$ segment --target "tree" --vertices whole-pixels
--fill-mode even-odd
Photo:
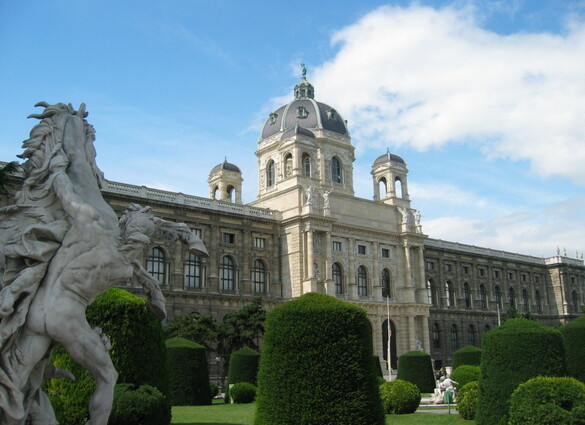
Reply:
[[[213,351],[218,339],[219,331],[219,326],[215,319],[210,315],[204,315],[197,313],[192,313],[176,317],[163,328],[167,338],[183,338],[204,346],[209,351]]]
[[[262,306],[262,299],[256,296],[251,303],[246,305],[241,309],[227,315],[224,320],[219,326],[219,338],[220,350],[232,352],[242,348],[246,346],[258,350],[258,338],[261,337],[264,331],[264,322],[266,318],[266,312]]]
[[[0,194],[7,194],[6,185],[8,180],[8,176],[14,174],[19,168],[19,164],[14,161],[4,165],[4,166],[0,168]]]

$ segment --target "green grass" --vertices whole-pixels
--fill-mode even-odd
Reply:
[[[255,404],[226,404],[221,401],[221,403],[215,402],[210,406],[177,406],[173,407],[173,411],[172,424],[177,425],[252,425],[255,411]],[[468,421],[463,419],[457,414],[446,414],[417,413],[405,415],[386,415],[386,424],[391,425],[474,425],[475,421]]]

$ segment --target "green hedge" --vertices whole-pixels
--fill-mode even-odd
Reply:
[[[383,403],[384,413],[389,414],[407,414],[414,413],[417,409],[420,403],[421,398],[421,394],[417,386],[410,382],[399,379],[392,381],[383,383],[379,388],[381,398]]]
[[[233,385],[230,389],[230,396],[234,403],[238,404],[241,403],[253,403],[257,392],[257,387],[252,384],[248,382],[240,382]]]
[[[456,350],[453,354],[453,362],[452,367],[454,371],[457,368],[462,365],[469,365],[480,366],[481,362],[481,354],[482,350],[476,346],[468,345]]]
[[[431,359],[429,354],[421,351],[412,351],[399,356],[397,376],[397,379],[408,381],[416,385],[422,393],[426,393],[433,392],[436,385],[434,375]]]
[[[462,386],[458,393],[457,398],[457,409],[460,415],[464,419],[469,420],[473,420],[476,415],[477,407],[479,396],[479,385],[478,381],[473,381]]]
[[[267,315],[266,328],[258,377],[257,407],[254,425],[297,425],[301,424],[324,425],[350,424],[355,425],[384,425],[384,417],[372,359],[371,328],[365,311],[357,306],[324,294],[310,293],[275,308]]]
[[[115,288],[111,288],[96,298],[86,311],[87,320],[92,327],[99,327],[111,342],[110,355],[115,368],[119,374],[118,383],[129,383],[139,385],[150,385],[159,389],[164,395],[168,394],[168,379],[166,365],[166,357],[162,327],[159,319],[152,315],[143,299],[126,291]],[[89,398],[95,387],[95,382],[89,373],[70,358],[63,348],[55,348],[52,361],[59,368],[71,371],[76,377],[75,381],[51,379],[42,385],[54,408],[57,418],[62,425],[82,425],[88,416],[88,406]]]
[[[478,381],[480,376],[480,366],[465,365],[461,365],[451,373],[450,378],[455,381],[459,384],[456,388],[460,388],[469,382]]]
[[[574,408],[585,404],[585,384],[573,378],[565,377],[536,377],[518,386],[511,396],[509,425],[569,425],[581,422],[572,419]],[[581,410],[574,414],[580,416]]]
[[[42,386],[52,404],[55,414],[61,425],[79,425],[84,424],[88,419],[88,402],[91,395],[95,389],[95,381],[89,372],[81,366],[70,357],[62,346],[57,346],[53,351],[52,362],[55,367],[71,372],[75,377],[75,381],[64,379],[52,379],[45,382]]]
[[[86,314],[89,323],[93,326],[99,326],[105,335],[109,337],[112,346],[110,353],[114,365],[119,374],[118,383],[129,383],[137,385],[151,385],[160,390],[164,395],[168,395],[168,375],[166,367],[166,351],[164,343],[164,335],[160,319],[156,318],[147,307],[145,300],[127,291],[116,288],[111,288],[96,299],[88,308]]]
[[[167,366],[169,373],[169,397],[172,405],[210,405],[212,401],[212,397],[209,378],[206,350],[203,346],[183,338],[172,338],[165,341],[167,352]]]
[[[242,348],[242,349],[235,351],[231,354],[228,373],[228,381],[230,385],[242,382],[247,382],[256,385],[257,383],[257,377],[260,355],[257,351],[247,347]]]
[[[377,376],[381,377],[385,376],[383,374],[382,367],[380,361],[380,357],[376,355],[374,355],[372,359],[376,373]]]
[[[561,335],[559,331],[539,324],[535,321],[519,318],[507,320],[503,325],[484,334],[481,368],[479,400],[476,421],[477,425],[502,425],[507,424],[510,396],[519,384],[539,375],[552,376],[562,376],[565,372],[565,354]]]
[[[151,386],[146,385],[138,386],[131,384],[118,384],[115,388],[113,405],[109,420],[107,425],[165,425],[170,423],[171,419],[171,409],[165,396],[157,389]]]
[[[581,382],[585,382],[585,353],[585,316],[580,316],[580,317],[572,321],[560,328],[564,343],[566,353],[567,369],[568,375],[581,381]]]

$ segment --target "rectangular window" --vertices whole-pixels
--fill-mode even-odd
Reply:
[[[514,275],[513,272],[508,272],[508,278],[509,280],[513,280],[514,279]]]
[[[332,244],[332,250],[337,252],[341,252],[342,250],[342,242],[338,241],[333,241]]]
[[[202,229],[198,228],[193,228],[191,230],[193,234],[201,239],[202,237]]]
[[[426,264],[426,269],[429,271],[433,271],[434,269],[434,262],[428,261]]]
[[[358,254],[362,255],[366,255],[366,246],[364,245],[358,245]]]
[[[235,234],[231,233],[223,233],[223,241],[224,243],[233,244],[235,243]]]
[[[498,270],[494,270],[493,272],[494,278],[498,279],[500,276],[500,271]]]
[[[445,271],[447,272],[451,272],[452,270],[452,265],[450,264],[445,264]]]
[[[261,249],[265,249],[266,245],[266,240],[265,238],[257,237],[254,240],[254,246],[257,248]]]
[[[390,253],[389,249],[383,248],[381,250],[381,254],[382,258],[388,258],[390,257]]]
[[[527,280],[527,275],[523,273],[521,276],[522,282],[526,282]]]
[[[463,274],[467,275],[468,273],[469,275],[469,267],[467,266],[463,266]]]
[[[477,271],[479,272],[479,276],[482,277],[485,275],[485,269],[481,268]]]

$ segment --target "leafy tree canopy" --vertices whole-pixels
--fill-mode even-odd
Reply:
[[[211,350],[217,341],[219,333],[218,324],[211,315],[204,315],[197,313],[192,313],[176,317],[163,328],[167,338],[176,338],[174,337],[184,338],[196,343],[203,345],[206,349]]]

